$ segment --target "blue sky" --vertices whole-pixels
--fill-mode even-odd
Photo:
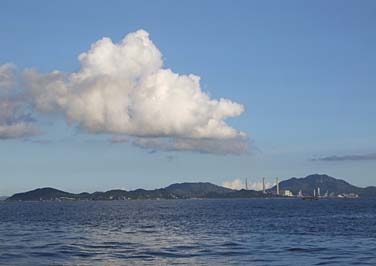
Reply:
[[[180,74],[194,74],[201,77],[201,89],[209,94],[212,99],[226,98],[243,105],[246,112],[227,120],[231,127],[246,133],[251,141],[250,154],[234,155],[205,154],[193,151],[159,151],[151,152],[128,143],[109,143],[112,134],[91,134],[76,126],[66,124],[63,114],[32,114],[44,134],[33,137],[0,140],[1,171],[0,176],[0,194],[5,195],[42,186],[51,186],[75,192],[84,190],[91,191],[118,188],[132,189],[137,187],[152,188],[183,181],[207,181],[220,184],[224,181],[247,177],[255,182],[264,176],[271,181],[277,175],[283,179],[295,176],[303,176],[313,173],[326,173],[361,186],[376,185],[376,163],[373,155],[376,151],[376,77],[375,72],[376,52],[375,15],[376,5],[375,1],[235,1],[93,1],[66,1],[59,3],[48,1],[2,1],[0,5],[0,65],[12,62],[19,72],[32,67],[42,73],[48,73],[56,69],[69,73],[80,70],[78,55],[90,49],[91,44],[104,37],[109,37],[116,44],[129,33],[142,29],[150,33],[150,38],[163,55],[164,66]],[[363,155],[358,161],[352,159],[349,155]],[[327,160],[331,155],[339,159]]]

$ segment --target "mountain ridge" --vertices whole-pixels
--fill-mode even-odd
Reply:
[[[50,201],[73,200],[121,200],[144,199],[179,199],[202,198],[254,198],[279,197],[276,193],[276,186],[266,190],[266,195],[262,191],[248,190],[243,189],[239,190],[235,190],[217,185],[207,182],[186,182],[182,183],[175,183],[163,188],[149,190],[139,189],[128,191],[120,189],[114,189],[103,192],[95,192],[91,193],[85,192],[75,194],[49,187],[35,189],[27,192],[17,193],[5,200],[7,201]],[[314,174],[301,178],[295,177],[279,182],[280,191],[289,190],[296,196],[301,190],[304,195],[313,195],[313,190],[320,188],[322,192],[336,196],[342,194],[356,194],[362,197],[376,197],[376,186],[371,186],[363,188],[352,185],[345,180],[339,179],[323,174]]]

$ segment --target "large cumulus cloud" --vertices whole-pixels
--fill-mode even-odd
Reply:
[[[72,73],[65,73],[58,71],[42,74],[32,69],[23,72],[22,78],[27,96],[31,99],[35,110],[42,113],[59,112],[64,114],[70,124],[74,124],[89,133],[106,133],[130,136],[137,139],[133,142],[140,147],[149,146],[150,142],[158,138],[167,139],[170,146],[166,150],[206,150],[210,152],[211,147],[221,146],[223,150],[230,148],[230,153],[234,153],[228,143],[244,143],[235,145],[240,148],[240,154],[244,151],[244,144],[247,140],[246,134],[233,128],[226,123],[226,119],[240,115],[244,110],[244,106],[227,99],[212,99],[200,87],[200,77],[193,75],[181,75],[163,67],[163,61],[162,54],[150,39],[148,33],[142,29],[125,36],[119,43],[113,43],[111,39],[104,38],[94,43],[88,51],[79,55],[80,69]],[[140,139],[150,138],[148,145],[140,144]],[[210,148],[200,148],[200,142],[205,146]],[[222,151],[218,153],[227,153]]]

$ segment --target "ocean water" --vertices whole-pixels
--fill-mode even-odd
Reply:
[[[376,265],[376,200],[330,200],[306,201],[295,199],[216,199],[210,200],[152,200],[93,202],[40,202],[0,203],[0,265],[14,266],[75,265],[106,265],[110,266],[125,265]]]

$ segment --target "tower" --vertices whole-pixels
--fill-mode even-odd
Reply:
[[[245,181],[245,189],[248,190],[249,190],[248,178],[246,178]]]
[[[320,197],[320,187],[318,187],[317,190],[318,197]]]
[[[280,178],[276,177],[276,194],[279,195],[280,194],[279,187],[279,179]]]
[[[265,179],[263,176],[262,180],[262,184],[263,194],[265,194],[266,193],[265,188]]]

